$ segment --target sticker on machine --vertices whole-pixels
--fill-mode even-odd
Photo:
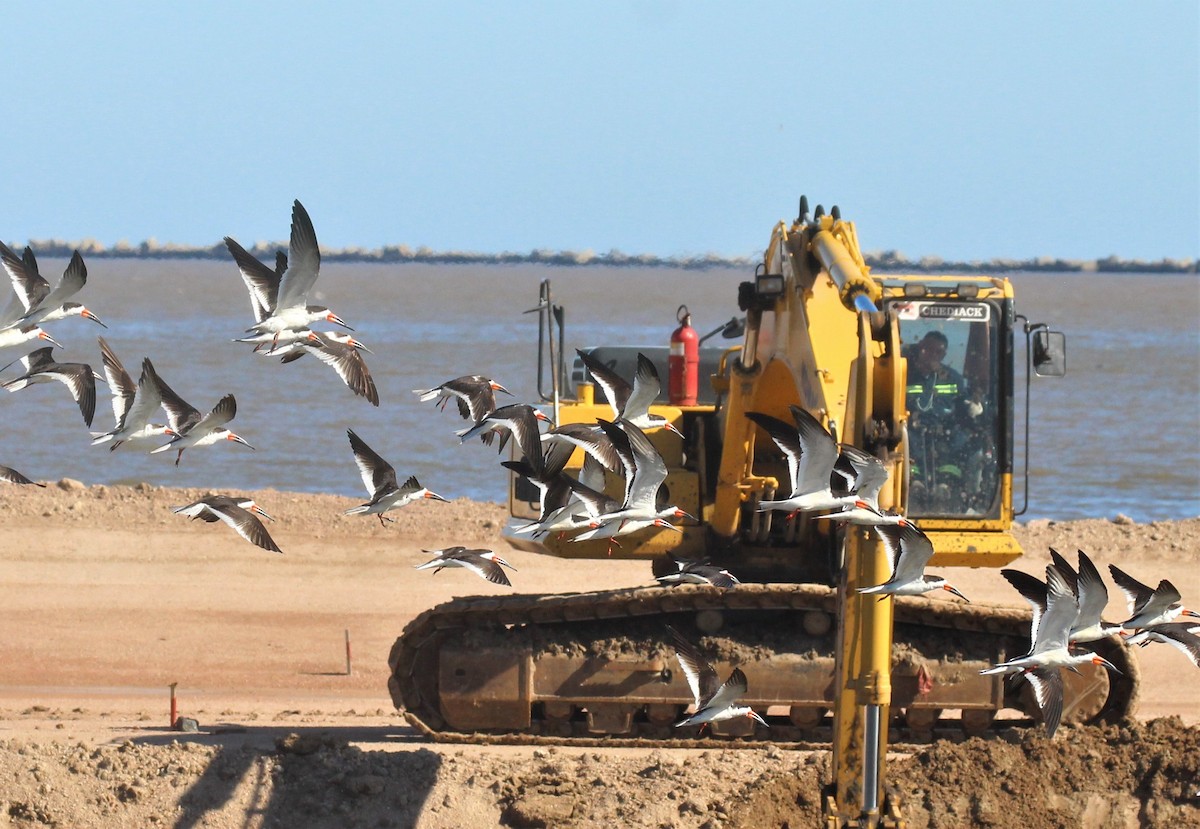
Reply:
[[[920,302],[898,302],[893,305],[898,318],[902,320],[948,320],[972,322],[987,322],[990,318],[991,305],[984,303],[956,303],[924,301]]]

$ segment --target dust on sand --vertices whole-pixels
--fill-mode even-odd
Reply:
[[[169,513],[203,492],[134,487],[83,487],[69,483],[48,489],[0,487],[0,630],[0,826],[349,827],[793,827],[819,825],[823,784],[829,779],[827,754],[774,746],[729,750],[452,746],[425,744],[390,707],[386,689],[386,652],[407,619],[451,596],[502,591],[466,573],[423,578],[411,570],[425,546],[496,544],[505,513],[498,505],[462,501],[405,508],[390,526],[341,515],[352,499],[273,492],[251,493],[277,520],[271,532],[286,552],[281,556],[254,549],[222,527],[189,522]],[[1177,651],[1148,649],[1143,661],[1144,699],[1137,721],[1091,729],[1065,725],[1052,742],[1035,730],[959,742],[939,742],[888,762],[887,786],[901,798],[911,827],[1200,826],[1200,703],[1195,670]],[[1139,525],[1096,520],[1070,523],[1032,522],[1017,531],[1029,554],[1015,566],[1040,573],[1052,545],[1069,555],[1077,546],[1148,581],[1167,576],[1194,600],[1200,580],[1200,520]],[[649,566],[639,562],[554,562],[511,551],[520,590],[550,592],[648,584]],[[1020,603],[994,571],[954,570],[954,583],[974,600]],[[199,719],[201,732],[187,735],[165,729],[165,685],[182,679],[184,712]],[[355,630],[355,671],[346,677],[337,652],[343,627]]]

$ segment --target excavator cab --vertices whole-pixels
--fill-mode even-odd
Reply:
[[[1003,301],[962,301],[898,299],[886,304],[899,322],[902,353],[907,362],[906,402],[909,473],[907,515],[916,520],[927,518],[1001,518],[1002,507],[1001,473],[1009,449],[1010,431],[1004,427],[1012,420],[1011,373],[1002,373],[1000,359],[1005,305]]]

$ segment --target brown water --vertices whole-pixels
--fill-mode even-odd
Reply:
[[[702,334],[736,314],[736,284],[750,275],[739,270],[567,268],[532,266],[326,264],[312,301],[328,304],[348,321],[374,352],[365,356],[380,392],[380,409],[351,394],[328,368],[310,357],[288,366],[250,354],[248,346],[230,342],[252,321],[244,288],[233,264],[220,261],[94,260],[81,300],[110,326],[107,332],[79,318],[55,323],[50,330],[66,347],[56,358],[100,365],[95,336],[102,333],[135,377],[143,355],[151,357],[160,375],[194,407],[206,411],[227,391],[236,394],[239,412],[231,427],[257,448],[254,452],[232,444],[187,451],[179,468],[172,465],[174,453],[154,455],[91,446],[80,415],[61,386],[42,385],[0,397],[0,462],[42,479],[73,477],[92,483],[135,482],[232,490],[264,487],[365,496],[344,432],[351,427],[397,468],[447,497],[503,500],[507,475],[490,450],[475,442],[462,446],[452,432],[463,425],[455,414],[418,403],[412,392],[465,373],[494,376],[521,401],[535,400],[536,316],[521,313],[536,304],[539,281],[551,278],[556,303],[566,306],[567,349],[600,344],[665,345],[674,327],[676,307],[686,302]],[[1017,311],[1068,333],[1068,377],[1035,380],[1033,391],[1029,517],[1131,516],[1139,521],[1200,516],[1200,284],[1194,276],[1153,275],[1016,274]],[[107,392],[100,391],[93,430],[112,428]],[[47,260],[43,272],[58,273],[65,263]]]

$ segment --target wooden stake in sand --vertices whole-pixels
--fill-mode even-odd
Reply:
[[[345,647],[346,665],[345,674],[348,676],[352,675],[351,650],[350,636],[347,628],[344,632],[345,640]]]
[[[169,685],[170,697],[170,720],[169,727],[174,728],[177,721],[177,708],[176,689],[177,683],[172,683]]]

